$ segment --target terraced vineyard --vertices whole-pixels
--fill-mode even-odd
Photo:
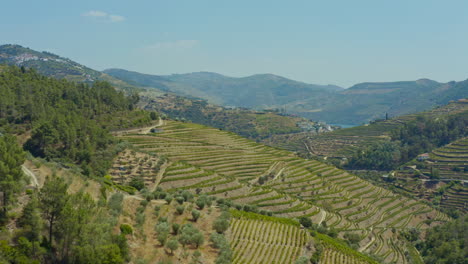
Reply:
[[[298,226],[291,225],[270,221],[255,220],[242,218],[232,218],[230,226],[230,233],[229,238],[231,247],[233,250],[233,264],[240,263],[262,263],[267,264],[278,263],[293,263],[301,254],[305,245],[311,238],[305,230],[301,230]]]
[[[468,110],[468,100],[464,99],[449,104],[445,106],[433,109],[433,110],[416,114],[410,114],[376,122],[372,124],[343,129],[317,135],[309,135],[305,133],[293,136],[281,135],[275,135],[265,143],[274,146],[280,146],[292,151],[308,152],[314,156],[342,158],[351,156],[356,148],[365,146],[377,141],[388,139],[390,131],[399,127],[409,121],[415,120],[419,116],[424,116],[434,118],[460,113]]]
[[[457,209],[462,212],[468,212],[468,206],[468,138],[463,138],[445,146],[434,150],[429,154],[429,158],[421,163],[415,159],[396,171],[397,181],[396,185],[401,189],[416,197],[424,198],[446,209]],[[430,179],[432,173],[436,173],[437,177]]]
[[[429,156],[428,162],[430,167],[437,168],[439,171],[439,177],[442,178],[453,179],[468,180],[468,138],[463,138],[445,146],[437,149],[431,152]],[[423,172],[429,173],[429,170],[423,170]]]
[[[137,152],[167,156],[168,166],[159,184],[162,188],[168,190],[185,189],[195,193],[203,193],[229,199],[240,204],[251,204],[280,216],[294,218],[303,216],[311,218],[314,223],[326,222],[329,227],[335,228],[342,234],[346,231],[358,232],[362,236],[361,251],[375,253],[389,261],[405,263],[404,249],[399,245],[392,231],[413,227],[424,229],[428,227],[424,220],[432,220],[433,224],[447,220],[446,216],[417,201],[409,199],[368,183],[355,176],[331,166],[316,161],[301,159],[290,152],[258,144],[231,133],[195,124],[170,121],[160,128],[158,133],[146,134],[128,134],[120,137],[132,143]]]

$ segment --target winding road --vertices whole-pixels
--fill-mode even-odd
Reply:
[[[35,187],[39,187],[39,184],[36,176],[33,172],[23,165],[21,167],[23,172],[25,172],[23,173],[30,177],[32,182]]]

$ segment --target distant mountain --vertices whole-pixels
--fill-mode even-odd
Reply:
[[[279,108],[285,105],[305,98],[316,97],[325,97],[337,91],[343,90],[343,88],[332,85],[320,85],[308,84],[291,80],[278,76],[270,74],[260,74],[242,78],[227,77],[220,74],[207,72],[201,72],[185,74],[177,74],[164,76],[143,74],[119,69],[109,69],[104,71],[105,73],[133,84],[148,87],[153,87],[183,95],[207,99],[209,102],[226,106],[232,106],[254,108],[258,109],[273,108]]]
[[[92,82],[96,80],[106,80],[118,88],[125,90],[141,90],[149,88],[159,94],[163,91],[170,92],[190,98],[204,99],[211,103],[231,107],[244,107],[256,109],[281,109],[294,114],[317,121],[324,121],[331,124],[360,124],[385,117],[386,113],[391,117],[427,110],[437,106],[446,104],[450,101],[468,97],[468,80],[459,82],[440,83],[432,80],[422,79],[414,81],[375,83],[370,82],[358,84],[346,89],[333,85],[316,85],[299,82],[271,74],[260,74],[242,78],[234,78],[215,73],[201,72],[185,74],[163,75],[150,75],[118,69],[111,69],[100,72],[63,57],[47,52],[40,52],[17,45],[1,45],[0,50],[0,64],[7,64],[34,68],[40,73],[48,76],[82,82]]]
[[[40,52],[17,45],[5,44],[7,45],[0,45],[0,64],[15,65],[20,67],[33,68],[40,74],[60,79],[66,79],[71,81],[86,82],[93,82],[97,80],[105,80],[111,83],[115,86],[124,90],[139,89],[138,87],[129,84],[101,72],[92,69],[71,60],[46,51]]]
[[[439,105],[446,105],[449,101],[468,97],[468,81],[458,82],[441,83],[427,79],[422,79],[414,81],[386,82],[379,83],[369,82],[357,84],[347,89],[332,85],[318,85],[308,84],[287,79],[279,76],[268,74],[255,75],[243,78],[233,78],[214,73],[204,72],[164,76],[143,74],[119,69],[110,69],[103,71],[110,75],[136,85],[149,87],[153,87],[183,95],[206,99],[210,102],[227,106],[246,107],[258,109],[267,109],[276,108],[285,109],[290,113],[296,114],[314,120],[324,121],[332,124],[361,124],[377,119],[384,118],[386,114],[390,116],[397,116],[427,110]]]

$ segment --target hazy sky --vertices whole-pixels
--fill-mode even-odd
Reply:
[[[468,1],[396,0],[344,0],[340,1],[286,0],[282,1],[268,0],[128,0],[82,0],[78,1],[58,0],[22,0],[18,1],[1,1],[0,18],[0,44],[15,43],[38,50],[47,50],[69,58],[98,70],[114,67],[154,74],[165,74],[201,71],[212,71],[231,76],[245,76],[258,73],[271,73],[306,82],[321,84],[335,84],[347,87],[362,81],[391,81],[430,78],[438,81],[463,80],[468,78]]]

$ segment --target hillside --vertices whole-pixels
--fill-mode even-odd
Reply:
[[[214,73],[206,72],[202,72],[186,74],[178,74],[163,76],[142,74],[119,69],[109,69],[104,71],[105,73],[133,84],[148,87],[154,87],[186,96],[196,97],[206,99],[211,103],[218,104],[225,106],[234,106],[261,109],[264,108],[278,108],[293,101],[302,100],[303,98],[316,97],[326,97],[330,92],[343,89],[332,85],[317,85],[302,83],[271,74],[262,74],[241,78],[229,77]]]
[[[20,67],[33,68],[40,74],[58,79],[66,79],[71,81],[91,83],[97,80],[107,81],[116,87],[126,91],[142,90],[141,88],[127,83],[123,81],[80,64],[71,60],[46,51],[40,52],[17,45],[5,44],[7,45],[0,45],[0,64],[14,65]]]
[[[399,186],[403,190],[414,196],[426,199],[436,205],[453,212],[455,209],[462,213],[468,212],[468,189],[466,186],[468,182],[468,158],[465,153],[468,153],[468,138],[463,138],[440,148],[435,149],[429,153],[428,158],[423,160],[419,158],[414,159],[395,171],[395,180],[394,184]]]
[[[279,108],[303,117],[332,124],[361,124],[377,119],[384,118],[386,114],[392,117],[428,110],[434,107],[446,104],[451,100],[468,97],[468,81],[443,83],[425,79],[413,81],[374,83],[361,83],[346,89],[331,85],[319,85],[307,84],[286,79],[282,77],[269,74],[263,74],[240,78],[233,78],[214,73],[205,72],[164,76],[144,74],[118,69],[107,69],[105,73],[135,85],[156,88],[182,95],[205,99],[212,103],[229,106],[245,107],[259,109]]]
[[[446,216],[417,201],[406,198],[370,184],[346,172],[319,162],[301,159],[289,152],[264,146],[244,139],[234,134],[194,124],[169,121],[157,128],[157,133],[143,134],[122,134],[119,138],[131,142],[137,152],[167,157],[167,164],[153,181],[166,191],[186,190],[198,194],[205,194],[227,199],[240,204],[247,204],[262,210],[271,211],[274,215],[293,218],[306,217],[311,219],[314,223],[323,224],[338,231],[341,236],[349,232],[358,234],[360,238],[359,246],[362,251],[372,253],[390,261],[404,264],[407,260],[404,255],[405,248],[404,243],[399,242],[395,232],[412,227],[423,229],[449,219]],[[135,164],[119,162],[114,167],[123,166],[121,171],[112,175],[116,181],[125,179],[127,165],[120,164]],[[149,175],[142,170],[142,175]]]
[[[329,159],[334,158],[340,159],[345,158],[349,159],[359,149],[380,142],[385,142],[390,140],[393,132],[398,129],[404,127],[418,119],[436,120],[439,118],[447,118],[453,116],[465,117],[468,110],[468,101],[464,100],[458,100],[447,105],[435,108],[429,111],[396,117],[377,121],[370,124],[355,127],[336,130],[325,134],[315,135],[306,134],[298,135],[293,137],[280,135],[271,137],[266,143],[270,145],[283,145],[286,149],[308,153],[312,156],[316,156]]]
[[[148,91],[141,93],[139,106],[143,109],[151,111],[156,111],[166,115],[171,119],[188,121],[218,128],[236,133],[244,137],[257,141],[264,140],[274,135],[291,135],[307,131],[313,134],[317,134],[331,131],[338,128],[321,123],[311,121],[301,117],[289,115],[276,111],[258,111],[241,108],[232,109],[210,104],[203,100],[190,99],[172,94],[165,94],[157,96]]]
[[[161,85],[161,90],[142,87],[131,80],[127,82],[113,77],[107,74],[96,71],[73,61],[48,52],[40,52],[17,45],[1,45],[0,50],[0,72],[4,64],[35,69],[39,74],[55,78],[90,84],[96,81],[106,81],[113,86],[130,94],[137,92],[141,96],[137,107],[166,114],[169,118],[186,120],[220,128],[226,130],[235,132],[243,136],[259,141],[272,135],[296,133],[304,131],[326,132],[332,130],[329,126],[298,117],[282,114],[276,110],[267,112],[244,109],[233,110],[219,106],[208,104],[204,101],[193,98],[187,98],[161,91],[168,90]]]

